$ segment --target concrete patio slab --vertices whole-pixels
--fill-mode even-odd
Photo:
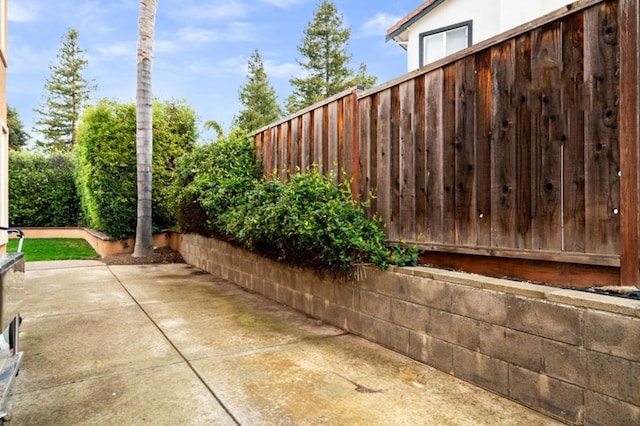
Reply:
[[[279,346],[310,339],[344,334],[343,331],[292,311],[256,295],[245,293],[240,300],[238,297],[222,297],[208,301],[196,302],[183,302],[164,304],[144,304],[144,309],[186,359],[192,360],[232,353],[250,351],[267,347]]]
[[[144,369],[178,362],[182,360],[173,347],[137,306],[82,313],[50,316],[25,317],[22,327],[22,349],[25,353],[20,374],[15,386],[16,391],[25,392],[62,385],[90,378]]]
[[[157,425],[232,425],[236,424],[201,382],[185,364],[174,364],[166,366],[101,377],[14,395],[9,404],[12,417],[9,425],[138,425],[142,424]]]
[[[177,424],[191,425],[214,424],[336,424],[549,425],[558,423],[542,415],[417,362],[294,311],[185,264],[134,266],[92,266],[60,269],[44,268],[27,272],[27,304],[21,331],[22,366],[5,407],[12,417],[10,425]]]
[[[345,335],[329,339],[322,339],[293,344],[284,348],[270,348],[257,352],[196,361],[193,365],[211,388],[218,390],[217,395],[242,425],[267,424],[289,425],[312,424],[385,425],[540,425],[556,423],[519,406],[436,370],[352,335]]]

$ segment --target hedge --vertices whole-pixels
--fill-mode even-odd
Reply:
[[[135,234],[137,213],[136,157],[135,153],[136,127],[135,104],[123,104],[104,99],[95,106],[88,108],[84,113],[79,127],[76,151],[78,160],[77,179],[82,209],[89,226],[105,233],[116,239],[125,238]],[[153,116],[153,223],[155,231],[174,226],[176,217],[168,207],[167,190],[178,158],[192,150],[197,136],[195,112],[183,102],[155,102]]]
[[[43,154],[24,151],[17,151],[9,150],[9,225],[20,227],[54,227],[77,226],[82,223],[79,200],[74,179],[74,165],[71,154],[47,156]]]

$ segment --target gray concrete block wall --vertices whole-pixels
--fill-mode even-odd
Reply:
[[[640,302],[594,294],[426,268],[390,268],[389,272],[367,267],[360,268],[356,282],[329,276],[320,277],[314,272],[277,263],[226,243],[192,234],[184,234],[180,252],[188,263],[232,281],[241,286],[380,344],[568,423],[595,425],[621,425],[640,424]]]

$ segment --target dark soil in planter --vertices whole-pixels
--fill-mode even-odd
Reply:
[[[118,254],[104,257],[100,260],[109,265],[131,265],[154,264],[186,263],[179,253],[167,247],[154,249],[154,255],[141,257],[133,257],[132,254]]]
[[[640,300],[640,290],[636,288],[631,287],[621,287],[617,288],[613,287],[603,287],[601,288],[595,287],[591,288],[583,289],[578,289],[572,288],[572,290],[580,291],[598,294],[625,298],[635,300]]]

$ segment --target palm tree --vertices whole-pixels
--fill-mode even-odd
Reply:
[[[136,137],[137,177],[137,191],[138,195],[136,237],[133,257],[147,256],[153,254],[152,215],[152,153],[153,149],[152,130],[152,117],[153,113],[151,83],[154,30],[158,0],[140,0],[140,6],[137,65],[136,120],[137,120]]]

